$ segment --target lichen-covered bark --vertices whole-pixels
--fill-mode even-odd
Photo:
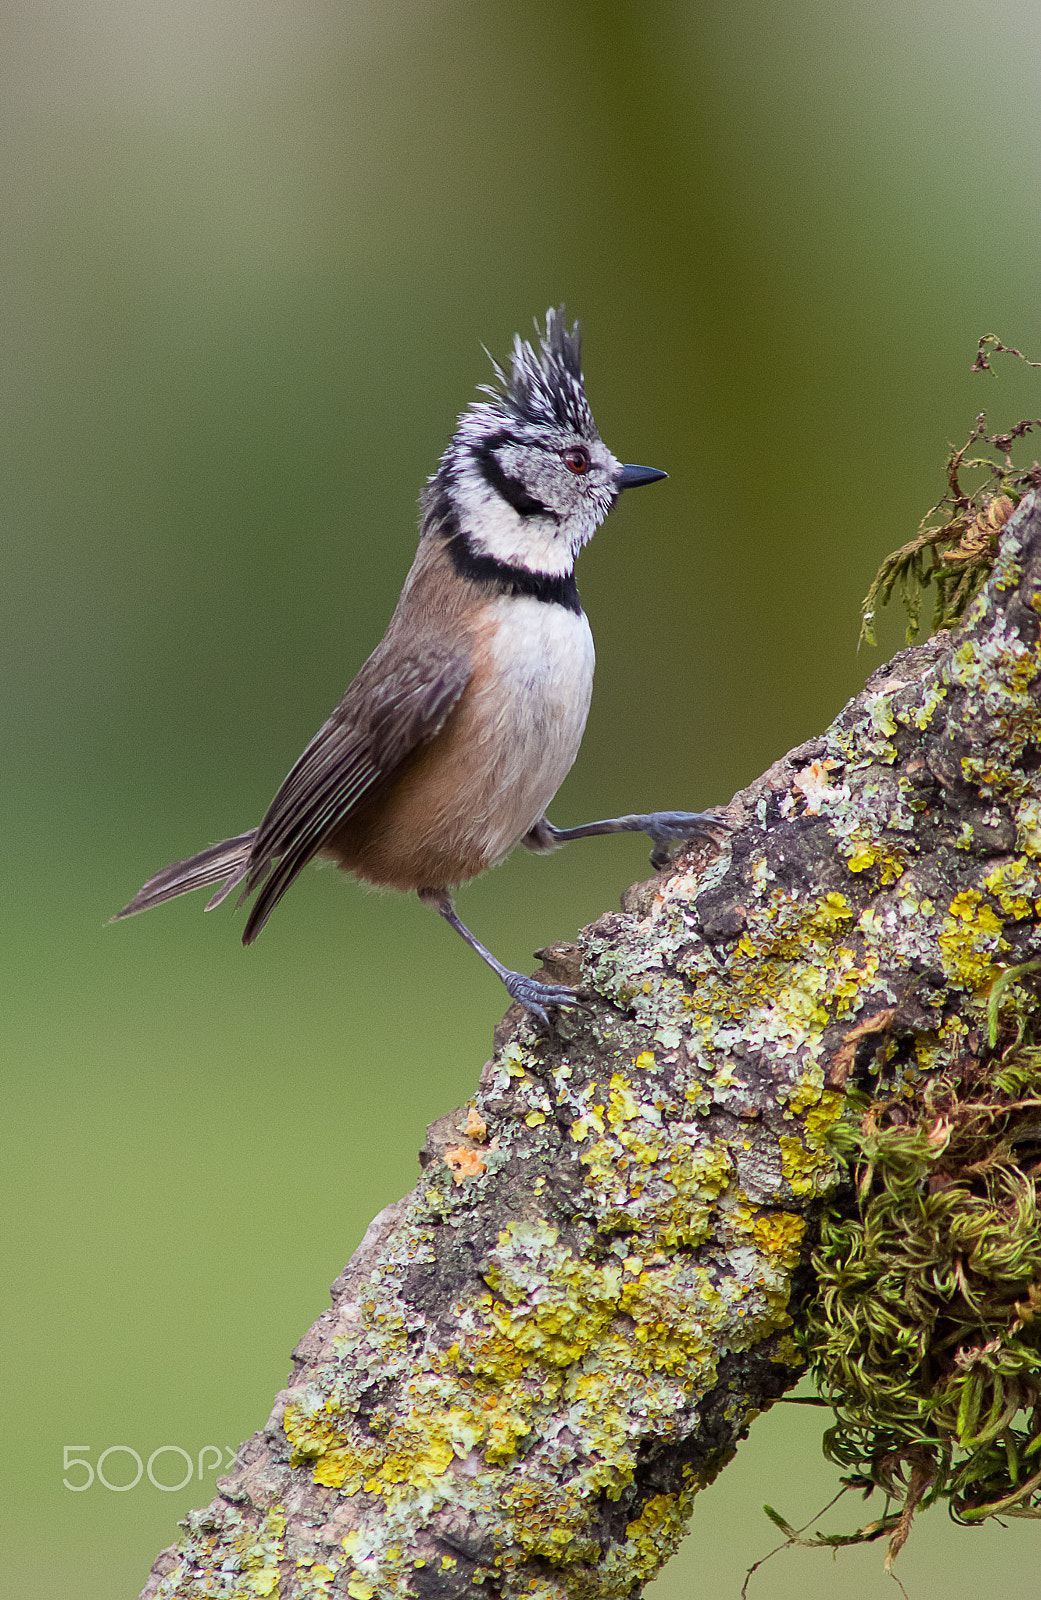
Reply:
[[[206,1511],[191,1515],[181,1545],[160,1555],[142,1599],[237,1596],[515,1596],[596,1600],[637,1594],[678,1544],[696,1491],[724,1465],[753,1417],[799,1375],[798,1308],[811,1283],[808,1260],[822,1201],[840,1183],[825,1134],[844,1107],[844,1088],[875,1070],[937,1072],[974,1047],[987,991],[999,973],[1038,954],[1036,915],[1041,895],[1041,650],[1041,512],[1026,502],[1007,527],[997,568],[961,630],[895,656],[824,734],[789,754],[730,804],[731,833],[717,846],[702,842],[569,945],[544,953],[553,976],[585,984],[591,1007],[563,1015],[552,1038],[510,1012],[471,1107],[433,1126],[418,1187],[376,1219],[333,1290],[333,1306],[301,1340],[288,1386]]]

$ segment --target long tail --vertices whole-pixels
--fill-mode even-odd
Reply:
[[[221,887],[206,907],[211,909],[222,901],[246,876],[257,829],[253,829],[240,835],[209,847],[191,858],[166,866],[146,882],[127,906],[113,917],[112,921],[119,920],[201,887],[219,883]]]

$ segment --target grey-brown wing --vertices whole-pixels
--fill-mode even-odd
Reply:
[[[338,829],[378,781],[390,775],[413,750],[437,735],[470,679],[472,668],[468,649],[456,642],[418,645],[412,653],[385,666],[378,650],[286,777],[258,830],[242,897],[258,891],[242,936],[247,945],[255,938],[280,898],[330,835]]]

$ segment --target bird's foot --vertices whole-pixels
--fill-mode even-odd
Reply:
[[[669,864],[672,858],[672,848],[675,843],[702,834],[712,837],[721,830],[725,830],[728,825],[724,818],[714,812],[663,812],[650,813],[645,819],[643,830],[651,839],[654,845],[650,858],[650,864],[657,871]]]
[[[502,980],[511,998],[521,1004],[527,1012],[549,1029],[551,1025],[545,1007],[550,1005],[565,1006],[581,1006],[585,1004],[572,988],[560,985],[545,984],[517,972],[507,972]]]

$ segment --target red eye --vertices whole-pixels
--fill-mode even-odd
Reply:
[[[586,473],[589,467],[589,458],[585,450],[576,447],[563,452],[563,460],[566,466],[574,473],[578,475]]]

